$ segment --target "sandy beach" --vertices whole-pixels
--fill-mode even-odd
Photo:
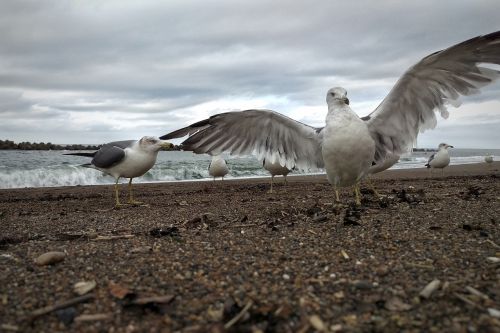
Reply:
[[[113,186],[88,186],[0,190],[0,332],[298,332],[500,332],[500,170],[500,162],[447,167],[443,173],[426,169],[390,170],[372,177],[372,182],[383,197],[378,199],[364,181],[362,207],[353,207],[354,196],[348,188],[341,191],[341,204],[334,203],[334,193],[325,176],[292,176],[286,188],[278,176],[274,194],[268,193],[269,179],[140,184],[134,186],[135,196],[147,205],[113,209]],[[59,262],[42,266],[34,260],[50,250],[64,253]],[[79,282],[91,289],[81,297],[73,288]],[[126,185],[121,185],[122,201],[126,200]]]

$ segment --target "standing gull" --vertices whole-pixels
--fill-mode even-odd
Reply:
[[[441,143],[438,147],[438,151],[430,156],[428,161],[426,165],[424,165],[428,168],[436,168],[441,169],[443,173],[444,172],[444,168],[449,165],[450,161],[450,156],[448,150],[449,148],[453,148],[454,147],[445,143]]]
[[[350,108],[346,90],[338,87],[330,89],[325,97],[328,107],[325,126],[321,128],[312,127],[270,110],[252,110],[222,113],[160,137],[166,139],[190,136],[181,144],[184,150],[215,155],[226,151],[237,155],[254,154],[260,159],[269,159],[289,168],[295,166],[300,169],[325,168],[329,182],[333,185],[338,201],[338,187],[355,186],[356,204],[360,204],[359,181],[367,175],[372,164],[382,163],[388,154],[400,155],[410,150],[417,137],[418,133],[437,126],[435,110],[444,118],[448,117],[447,104],[458,106],[457,101],[461,95],[467,96],[478,92],[480,88],[490,83],[499,76],[500,72],[483,66],[487,64],[500,65],[500,31],[473,38],[427,56],[406,71],[380,105],[362,121]]]
[[[156,161],[158,151],[162,148],[170,148],[172,144],[154,137],[146,136],[138,140],[132,140],[112,142],[105,144],[97,151],[90,153],[69,153],[64,155],[74,155],[79,156],[92,157],[92,162],[83,166],[94,168],[103,172],[115,178],[115,192],[116,206],[122,206],[119,200],[118,183],[120,177],[130,178],[128,185],[129,195],[128,204],[141,204],[141,202],[133,200],[132,189],[132,179],[143,175],[152,168]]]
[[[278,175],[283,175],[284,177],[284,183],[286,186],[287,182],[287,178],[286,178],[288,174],[291,170],[288,168],[283,166],[278,162],[270,162],[269,160],[265,159],[264,158],[263,165],[264,169],[266,169],[271,175],[271,184],[270,188],[269,193],[273,193],[273,181],[275,176]]]
[[[484,159],[485,162],[490,165],[493,163],[494,159],[492,155],[490,154],[489,154],[485,156]]]
[[[217,156],[213,156],[208,168],[209,174],[209,175],[213,177],[214,183],[216,177],[221,177],[222,182],[224,177],[224,176],[228,174],[229,170],[227,166],[226,161],[219,155],[215,155]]]

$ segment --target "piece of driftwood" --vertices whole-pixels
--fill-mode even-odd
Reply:
[[[87,294],[85,295],[76,297],[65,301],[44,307],[36,310],[30,315],[29,320],[30,321],[32,321],[39,317],[54,311],[68,307],[75,304],[82,303],[94,298],[96,296],[93,294]]]

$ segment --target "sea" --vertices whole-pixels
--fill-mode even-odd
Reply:
[[[85,185],[114,184],[114,178],[94,169],[84,167],[80,165],[90,162],[89,158],[67,155],[68,151],[36,151],[14,150],[0,150],[0,189],[15,188],[50,187]],[[208,167],[211,157],[207,155],[197,155],[190,152],[176,151],[159,151],[156,165],[142,177],[134,178],[134,183],[142,183],[209,180]],[[264,177],[269,175],[266,170],[262,168],[262,163],[252,156],[235,156],[225,155],[230,172],[225,178],[249,178]],[[500,160],[500,149],[457,149],[450,149],[451,165],[477,163],[484,163],[484,155],[493,154],[495,162]],[[391,169],[423,168],[432,152],[414,152],[400,158],[400,161]],[[295,171],[291,174],[322,174],[324,170],[310,170],[306,171]],[[121,182],[128,182],[124,178]]]

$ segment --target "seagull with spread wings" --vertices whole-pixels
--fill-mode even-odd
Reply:
[[[338,200],[338,187],[355,186],[356,204],[360,204],[359,182],[369,173],[373,163],[383,163],[387,156],[400,155],[410,150],[419,132],[436,127],[436,110],[444,118],[448,117],[447,104],[457,105],[459,97],[473,94],[499,77],[500,71],[483,66],[489,64],[500,65],[500,31],[473,38],[427,56],[405,72],[379,106],[370,114],[362,119],[350,108],[346,90],[339,87],[328,90],[326,97],[328,108],[325,127],[319,128],[312,127],[270,110],[250,110],[218,114],[189,126],[164,135],[161,140],[189,136],[181,145],[184,150],[215,155],[226,152],[239,155],[254,154],[260,159],[266,159],[289,168],[296,167],[300,169],[325,168],[329,182],[333,185]]]

